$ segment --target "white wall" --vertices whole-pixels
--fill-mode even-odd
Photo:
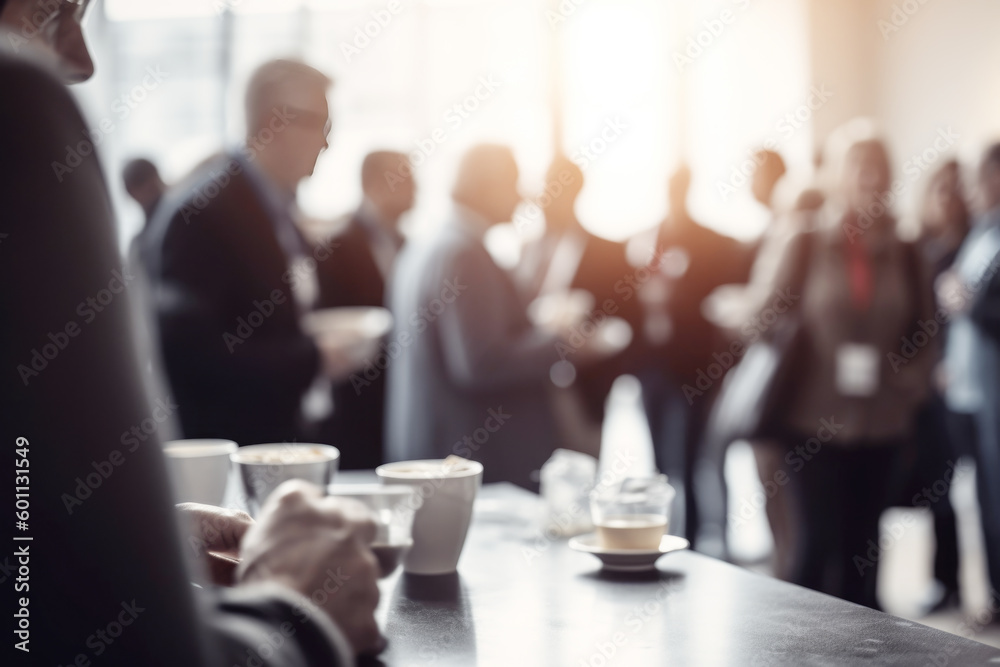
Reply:
[[[959,136],[955,147],[958,154],[974,164],[983,146],[988,142],[1000,139],[1000,79],[997,75],[1000,64],[1000,4],[994,0],[926,0],[897,31],[887,32],[884,40],[880,33],[878,113],[899,163],[926,149],[934,139],[937,129],[950,126]],[[880,19],[889,17],[893,11],[893,2],[878,0],[876,10]]]
[[[1000,138],[1000,78],[995,74],[1000,63],[1000,3],[991,0],[810,0],[811,63],[813,82],[828,82],[838,94],[814,121],[815,138],[821,143],[836,126],[859,115],[872,116],[879,124],[891,147],[898,177],[907,183],[898,211],[905,216],[913,211],[928,174],[945,159],[956,154],[972,166],[985,143]],[[939,129],[950,127],[960,136],[952,149],[922,170],[912,158],[932,146]]]

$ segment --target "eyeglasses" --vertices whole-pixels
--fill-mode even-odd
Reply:
[[[321,132],[324,138],[328,138],[332,130],[332,119],[326,114],[322,114],[307,110],[293,107],[284,107],[292,124],[304,130]]]
[[[81,23],[93,0],[63,0],[58,6],[48,14],[38,27],[43,28],[53,26],[57,28],[68,19]]]
[[[65,16],[71,17],[78,22],[82,21],[93,0],[63,0],[59,13]]]
[[[74,25],[81,25],[88,9],[92,3],[91,0],[63,0],[55,9],[50,12],[38,26],[39,31],[47,36],[50,43],[56,44],[67,29]]]

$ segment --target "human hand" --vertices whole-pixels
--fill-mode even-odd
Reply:
[[[345,635],[357,653],[371,652],[379,649],[382,639],[374,614],[380,597],[377,586],[378,564],[369,546],[375,537],[376,527],[365,505],[347,499],[323,496],[319,487],[300,480],[291,480],[280,485],[269,497],[261,509],[257,521],[244,537],[241,552],[242,559],[236,574],[237,583],[273,582],[285,585],[308,598],[325,612]]]
[[[320,354],[323,373],[330,379],[335,381],[344,380],[353,373],[363,368],[364,362],[360,360],[356,349],[357,343],[340,336],[325,334],[318,334],[314,340]]]
[[[212,583],[225,586],[231,585],[242,538],[253,523],[253,519],[245,512],[197,503],[188,502],[177,504],[182,519],[188,526],[188,541],[198,556],[206,561]]]
[[[632,327],[622,318],[601,316],[590,321],[590,326],[582,326],[570,332],[563,333],[563,342],[573,348],[574,362],[580,364],[585,364],[614,356],[624,351],[631,342],[633,335]]]
[[[936,289],[938,302],[942,308],[946,310],[949,315],[954,315],[964,311],[968,300],[965,295],[966,293],[965,286],[955,272],[949,270],[941,274],[937,280]]]

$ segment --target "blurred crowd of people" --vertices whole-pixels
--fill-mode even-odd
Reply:
[[[727,509],[721,465],[728,439],[713,423],[731,371],[754,347],[769,346],[784,370],[777,378],[760,377],[755,390],[780,409],[752,432],[728,434],[752,441],[762,483],[782,487],[767,500],[778,576],[874,607],[880,514],[892,504],[929,506],[935,518],[940,603],[958,601],[956,520],[946,492],[920,493],[940,478],[948,487],[959,457],[974,456],[990,563],[1000,565],[996,489],[997,423],[997,225],[1000,208],[1000,148],[990,147],[970,180],[956,160],[944,161],[929,178],[916,236],[907,240],[893,212],[894,183],[888,149],[875,133],[843,130],[841,154],[824,156],[830,178],[800,193],[787,210],[775,204],[775,191],[787,170],[780,154],[763,148],[753,155],[752,194],[772,220],[759,242],[742,243],[693,220],[686,204],[692,173],[682,164],[669,179],[667,216],[657,228],[621,244],[588,233],[576,218],[575,203],[585,184],[581,168],[564,156],[555,155],[538,195],[525,198],[518,190],[519,169],[509,148],[486,144],[469,149],[456,172],[451,217],[429,234],[407,240],[400,226],[415,200],[415,171],[404,153],[377,151],[365,158],[361,175],[363,198],[355,211],[332,224],[308,224],[295,206],[295,187],[309,176],[330,132],[327,76],[298,61],[277,60],[258,68],[245,93],[249,141],[241,149],[214,157],[168,190],[150,163],[138,159],[125,169],[126,187],[148,215],[134,255],[147,278],[165,378],[177,400],[184,437],[227,437],[244,444],[298,440],[334,444],[342,450],[344,468],[371,468],[384,461],[464,455],[485,462],[486,478],[538,489],[538,469],[558,447],[597,454],[605,404],[614,378],[629,373],[640,378],[657,464],[683,490],[672,525],[691,540],[725,544]],[[299,325],[306,312],[343,306],[385,306],[396,322],[375,359],[353,364],[336,343]],[[497,263],[483,241],[492,226],[512,221],[525,201],[544,219],[544,233],[523,236],[519,264],[512,270]],[[625,344],[611,343],[611,320],[625,320],[632,332]],[[729,398],[725,410],[753,410],[753,405]],[[966,181],[974,180],[974,199],[966,195]]]
[[[775,204],[775,189],[787,170],[779,153],[761,149],[754,157],[753,195],[772,220],[759,242],[741,243],[694,220],[686,207],[692,173],[681,165],[667,183],[668,215],[655,229],[624,244],[599,238],[580,225],[574,204],[585,185],[581,167],[556,154],[537,196],[522,196],[516,159],[509,148],[487,143],[470,148],[459,165],[451,194],[453,213],[429,235],[407,239],[401,225],[416,199],[416,171],[404,153],[377,150],[365,158],[360,175],[363,197],[356,210],[331,224],[309,224],[296,206],[296,190],[330,144],[329,77],[302,62],[274,59],[254,72],[245,95],[247,141],[208,159],[177,183],[166,184],[149,160],[134,159],[123,172],[126,190],[141,206],[147,219],[126,260],[143,285],[148,347],[137,370],[113,344],[127,316],[120,308],[102,319],[86,348],[55,361],[51,372],[88,380],[67,396],[54,389],[12,401],[28,415],[41,404],[63,406],[72,427],[42,420],[37,426],[57,439],[101,440],[107,431],[90,399],[98,393],[119,410],[113,423],[141,422],[141,383],[167,385],[185,438],[228,438],[242,444],[294,441],[332,443],[342,451],[341,468],[369,469],[385,461],[463,456],[485,462],[485,479],[538,489],[538,470],[557,447],[597,454],[607,396],[617,376],[639,377],[657,465],[682,490],[671,525],[695,544],[724,540],[728,516],[720,463],[733,437],[751,440],[768,500],[766,511],[775,541],[775,572],[785,579],[874,607],[880,515],[890,505],[928,507],[934,516],[941,604],[959,601],[956,519],[948,495],[959,457],[973,457],[991,582],[1000,580],[1000,143],[989,147],[971,171],[955,160],[942,163],[929,178],[915,237],[905,240],[892,208],[896,197],[889,150],[877,135],[853,136],[840,156],[823,156],[835,178],[802,192],[787,210]],[[110,264],[110,206],[99,169],[81,171],[77,198],[45,197],[45,175],[27,166],[5,194],[15,211],[58,221],[81,209],[90,216],[43,254],[22,254],[10,270],[47,276],[79,274],[81,284],[94,285],[95,272],[78,248],[94,246],[99,265]],[[4,56],[0,64],[6,85],[55,117],[26,117],[32,106],[5,109],[5,127],[44,127],[55,135],[3,133],[11,156],[62,145],[83,123],[63,90],[15,58]],[[360,361],[346,352],[343,340],[302,326],[308,313],[343,307],[386,307],[396,323],[372,358]],[[279,548],[287,521],[322,521],[332,509],[303,489],[284,493],[292,498],[272,507],[250,534],[264,573],[289,567]],[[525,200],[544,218],[544,233],[525,240],[516,269],[504,268],[488,251],[485,239],[492,226],[512,221]],[[73,26],[86,2],[57,7],[55,43],[65,79],[85,79],[93,69]],[[377,643],[373,620],[328,608],[348,639],[318,620],[313,632],[361,651]],[[161,462],[137,457],[131,487],[154,486],[135,514],[166,519]],[[760,374],[757,402],[736,398],[736,372],[764,347],[773,354],[775,372]],[[37,302],[72,313],[72,302],[47,278],[9,308],[16,315]],[[722,427],[722,408],[759,412],[765,402],[768,410],[753,428],[730,432]],[[173,573],[179,566],[170,554],[140,540],[134,557]],[[122,381],[110,396],[87,370],[96,364]],[[32,349],[36,331],[11,333],[5,349]],[[378,600],[370,576],[357,582],[366,609]],[[262,602],[234,597],[220,605],[230,611]],[[66,521],[66,544],[81,525]],[[349,549],[337,539],[323,549]],[[294,604],[277,596],[270,605]]]

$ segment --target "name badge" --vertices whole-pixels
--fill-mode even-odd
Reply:
[[[878,388],[879,382],[879,364],[880,356],[876,348],[872,345],[849,343],[840,346],[837,351],[836,360],[836,384],[838,392],[842,395],[847,396],[866,397],[874,395]]]

